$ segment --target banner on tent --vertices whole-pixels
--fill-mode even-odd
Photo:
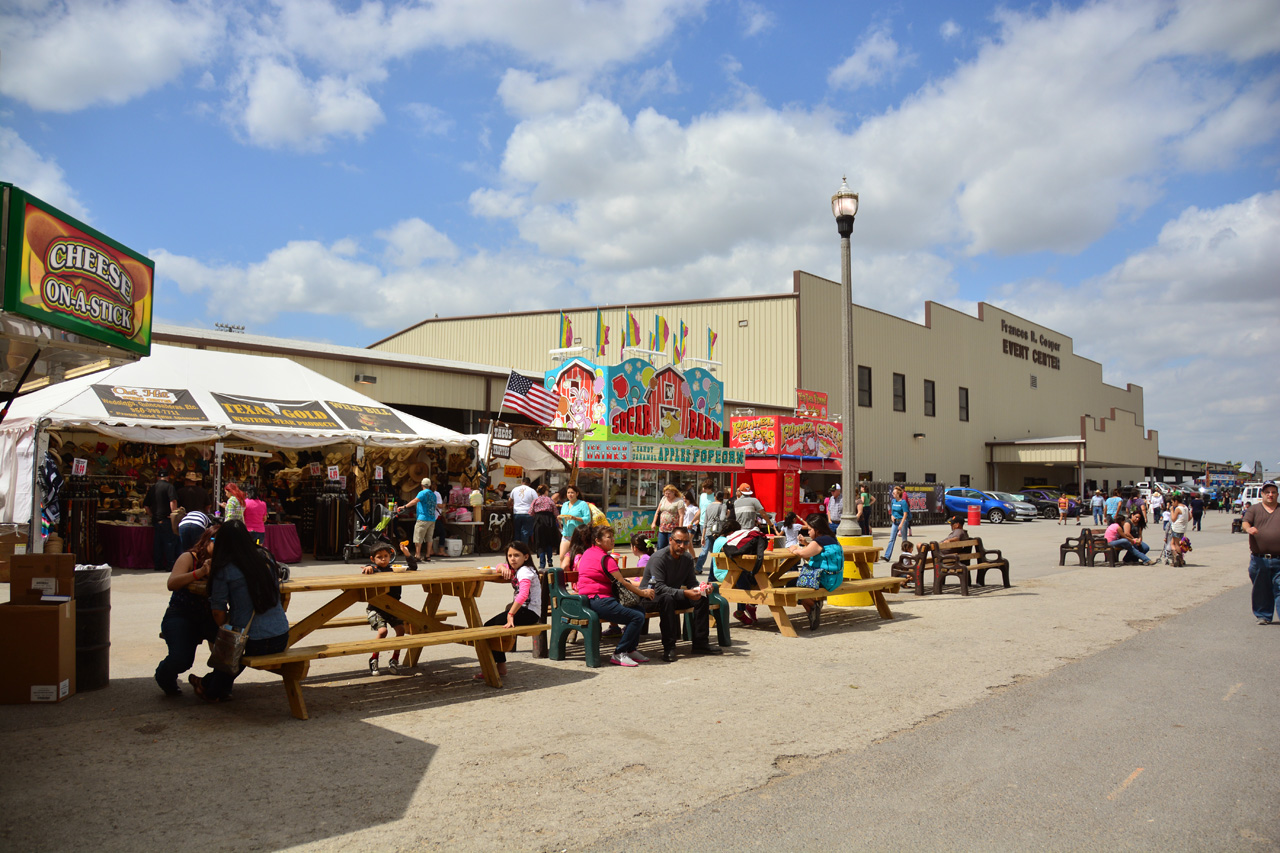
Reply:
[[[189,391],[184,389],[167,389],[101,385],[92,385],[93,389],[109,416],[162,421],[205,421],[207,417]]]
[[[225,394],[214,392],[210,394],[234,423],[250,426],[265,426],[296,429],[342,429],[318,400],[304,401],[290,401]]]
[[[386,407],[368,406],[325,400],[327,405],[348,428],[361,431],[397,435],[411,435],[415,434],[398,416],[392,409]]]

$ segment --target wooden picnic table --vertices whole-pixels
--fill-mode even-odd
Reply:
[[[397,649],[406,650],[405,666],[416,665],[423,647],[454,642],[473,646],[486,683],[495,688],[503,686],[488,641],[545,632],[547,625],[505,626],[484,626],[476,601],[487,582],[509,583],[493,568],[460,567],[301,578],[295,577],[280,584],[282,606],[288,610],[293,594],[307,592],[331,592],[337,594],[291,625],[287,650],[271,655],[244,656],[244,664],[282,675],[293,715],[300,719],[308,718],[299,688],[311,660]],[[365,603],[404,620],[407,635],[303,646],[302,641],[311,633],[341,619],[340,614],[355,603]],[[391,596],[392,587],[422,586],[427,596],[422,609],[416,609]],[[465,626],[446,623],[438,607],[445,596],[457,598]]]
[[[860,576],[856,579],[847,579],[834,591],[787,586],[802,559],[787,549],[773,549],[766,551],[762,565],[755,566],[755,555],[746,555],[733,559],[718,553],[714,555],[718,567],[726,570],[726,576],[719,588],[720,595],[731,602],[768,606],[781,635],[794,638],[798,636],[784,608],[797,606],[801,600],[861,592],[870,594],[880,616],[885,619],[892,619],[893,615],[883,595],[884,591],[897,592],[903,581],[897,577],[873,578],[873,566],[882,551],[879,547],[843,545],[845,557],[854,563]],[[735,588],[743,571],[751,571],[757,589],[746,590]]]

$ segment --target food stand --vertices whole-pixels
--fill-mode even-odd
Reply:
[[[746,455],[745,470],[737,481],[750,484],[755,495],[767,511],[780,519],[792,510],[802,517],[821,509],[823,498],[833,484],[840,482],[842,451],[842,432],[840,424],[812,417],[758,416],[733,416],[730,420],[729,447],[741,449]]]
[[[745,451],[723,446],[724,401],[723,383],[705,368],[656,367],[643,358],[630,358],[611,366],[597,365],[583,358],[573,358],[545,373],[545,386],[560,399],[559,411],[552,426],[576,428],[584,436],[577,449],[576,483],[585,499],[602,508],[621,538],[637,530],[648,530],[664,485],[672,483],[698,497],[700,482],[710,479],[716,488],[728,488],[734,475],[743,472]],[[552,445],[563,458],[573,459],[574,445]]]
[[[153,262],[16,186],[0,182],[0,280],[3,293],[0,320],[0,423],[8,419],[17,394],[137,360],[150,352]],[[27,520],[44,516],[42,525],[12,525],[3,531],[8,539],[24,539],[15,546],[40,553],[48,527],[61,521],[57,490],[58,448],[49,449],[47,433],[36,433],[34,443],[19,454],[15,436],[0,437],[0,493],[9,501],[8,514]],[[43,478],[54,499],[43,506],[34,482]]]

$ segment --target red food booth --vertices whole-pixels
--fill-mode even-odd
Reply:
[[[842,429],[840,424],[814,417],[760,416],[733,416],[730,420],[729,448],[741,449],[746,453],[745,472],[737,477],[735,486],[744,482],[750,484],[756,497],[768,512],[774,513],[779,520],[792,510],[802,517],[809,513],[821,510],[823,499],[833,484],[841,481]]]

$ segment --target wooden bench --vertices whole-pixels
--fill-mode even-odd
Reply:
[[[586,597],[569,591],[569,584],[577,581],[577,571],[566,572],[557,568],[551,576],[551,598],[549,649],[549,659],[560,661],[565,659],[568,641],[575,632],[582,635],[587,667],[602,667],[606,662],[600,651],[601,628],[599,615],[588,606]],[[718,593],[717,585],[713,583],[709,599],[710,618],[715,626],[718,645],[731,646],[729,611],[727,601]],[[682,608],[675,612],[684,616],[683,639],[692,639],[692,608]],[[648,621],[660,614],[646,610],[644,634],[648,634]]]
[[[933,594],[941,594],[948,576],[958,576],[961,594],[968,597],[970,585],[970,572],[977,572],[976,586],[985,586],[986,571],[995,570],[1001,571],[1004,588],[1010,588],[1009,563],[999,550],[987,549],[980,538],[975,538],[926,543],[918,549],[921,560],[925,562],[924,569],[932,568],[934,572]]]
[[[922,548],[915,553],[904,553],[890,566],[890,576],[904,578],[904,586],[913,585],[915,595],[924,596],[924,573],[934,569],[933,551]]]
[[[870,596],[882,619],[892,619],[893,615],[884,597],[885,592],[897,593],[904,582],[901,577],[876,578],[868,576],[846,580],[833,591],[786,585],[799,576],[794,570],[801,559],[785,549],[775,549],[766,552],[763,566],[757,571],[754,554],[745,554],[732,557],[719,553],[713,555],[717,566],[726,572],[725,580],[719,586],[719,594],[729,602],[767,606],[781,634],[793,638],[798,636],[784,608],[797,606],[804,600],[824,599],[830,596],[865,593]],[[742,572],[751,574],[756,586],[752,589],[737,589],[735,583]],[[878,550],[851,546],[845,552],[867,551],[879,554]],[[870,563],[857,563],[860,572],[870,575]]]
[[[1089,535],[1088,556],[1088,566],[1096,566],[1097,557],[1102,555],[1106,566],[1114,568],[1120,555],[1121,548],[1108,542],[1103,532],[1095,532]]]
[[[345,642],[292,647],[282,652],[265,655],[243,656],[242,663],[246,666],[276,673],[282,677],[292,714],[296,719],[309,719],[301,693],[301,680],[307,676],[310,661],[352,655],[371,655],[376,652],[402,650],[418,650],[426,647],[451,643],[461,643],[474,646],[478,642],[501,641],[505,638],[539,634],[548,630],[546,624],[508,627],[502,626],[484,626],[476,628],[455,628],[451,630]]]
[[[365,616],[354,616],[332,618],[327,622],[316,627],[322,629],[357,627],[368,627],[367,613]],[[439,619],[446,619],[458,616],[457,612],[449,610],[437,610],[435,616]],[[301,622],[291,622],[289,628],[294,629]]]
[[[1082,566],[1088,564],[1090,557],[1090,540],[1094,533],[1091,529],[1084,527],[1076,537],[1067,537],[1065,541],[1060,547],[1060,566],[1064,566],[1066,555],[1071,554],[1076,556]]]

